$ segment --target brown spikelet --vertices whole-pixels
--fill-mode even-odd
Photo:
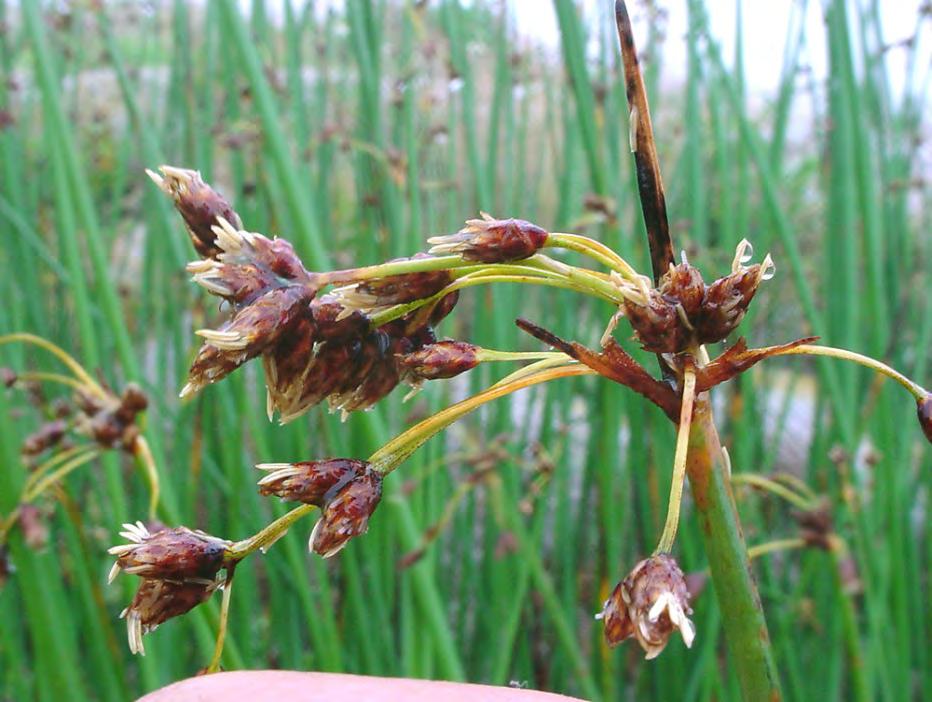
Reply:
[[[397,362],[407,380],[416,384],[420,381],[453,377],[473,368],[479,363],[478,355],[479,347],[464,341],[447,340],[426,345],[417,350],[399,356]]]
[[[674,630],[679,629],[687,647],[691,646],[695,633],[694,625],[687,617],[692,611],[689,605],[689,593],[683,573],[674,559],[667,554],[658,554],[638,563],[627,577],[617,585],[598,616],[603,622],[606,641],[612,647],[631,637],[635,637],[645,652],[647,659],[655,658],[665,647]]]
[[[367,531],[369,518],[380,502],[382,491],[382,476],[367,466],[365,470],[347,483],[326,503],[321,517],[313,529],[309,542],[310,549],[326,558],[338,553],[350,539]]]
[[[342,458],[330,458],[318,460],[287,464],[260,464],[260,468],[270,472],[258,482],[260,495],[275,495],[289,501],[296,501],[321,507],[337,492],[352,479],[366,471],[367,465],[365,461]]]
[[[176,208],[184,220],[192,242],[199,255],[205,258],[216,258],[223,251],[216,243],[216,235],[211,228],[218,223],[218,218],[222,218],[237,227],[241,226],[240,218],[226,199],[209,185],[204,182],[198,171],[167,166],[160,166],[161,176],[147,169],[147,173],[163,192],[170,196]]]
[[[225,551],[230,542],[184,527],[151,531],[139,521],[134,524],[124,524],[124,529],[121,533],[130,543],[114,546],[107,551],[117,558],[110,575],[111,582],[120,571],[148,578],[171,579],[202,578],[212,579],[223,565]]]
[[[482,218],[468,220],[465,227],[455,234],[431,238],[427,241],[433,245],[429,253],[436,255],[459,254],[466,260],[487,263],[496,263],[520,260],[531,256],[544,246],[549,235],[547,231],[536,225],[521,219],[496,219],[482,212]]]

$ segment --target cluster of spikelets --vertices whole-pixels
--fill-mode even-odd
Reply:
[[[432,238],[430,252],[399,260],[390,275],[381,267],[317,273],[308,271],[287,241],[245,231],[233,208],[194,171],[165,167],[150,176],[173,200],[202,259],[187,266],[195,281],[227,304],[229,318],[218,327],[197,332],[205,341],[192,363],[182,397],[221,379],[253,358],[263,359],[270,417],[277,412],[284,423],[323,402],[343,413],[369,408],[403,381],[416,387],[427,380],[452,377],[476,366],[484,351],[466,342],[437,339],[433,328],[453,310],[459,294],[452,271],[428,259],[446,256],[479,265],[520,261],[536,254],[554,235],[557,247],[568,240],[523,220],[473,219],[456,234]],[[717,358],[697,365],[694,358],[703,346],[725,340],[741,322],[761,283],[773,275],[771,259],[750,266],[750,244],[739,244],[730,274],[708,284],[687,261],[671,266],[655,285],[622,262],[616,271],[599,279],[612,285],[620,310],[603,339],[602,352],[594,352],[519,319],[519,326],[579,362],[653,400],[683,430],[689,426],[686,391],[654,378],[610,337],[615,320],[624,315],[643,349],[660,355],[677,376],[690,373],[693,395],[742,373],[762,359],[811,341],[806,338],[778,346],[749,350],[741,339]],[[182,528],[150,533],[138,525],[123,532],[133,543],[112,550],[119,557],[113,575],[122,570],[144,577],[138,594],[126,612],[132,649],[141,651],[141,634],[200,603],[230,578],[240,553],[233,544]],[[346,458],[259,465],[268,472],[259,482],[260,493],[319,508],[322,513],[309,538],[309,549],[326,557],[336,554],[351,538],[363,534],[381,498],[384,465]],[[676,630],[689,647],[695,636],[684,573],[664,548],[640,563],[615,588],[600,614],[609,645],[634,637],[650,659],[658,655]],[[924,430],[930,435],[932,401],[927,397],[918,407]],[[197,567],[189,566],[191,548],[198,554]],[[677,515],[680,500],[670,502]]]
[[[141,582],[134,598],[120,615],[126,619],[129,645],[132,652],[144,654],[142,636],[169,619],[186,613],[227,585],[240,558],[232,542],[184,527],[171,528],[155,523],[148,525],[139,522],[124,525],[121,534],[129,543],[114,546],[108,552],[117,558],[108,576],[111,583],[121,572],[141,577]],[[345,459],[329,459],[295,464],[264,464],[259,467],[270,472],[259,482],[261,495],[279,495],[284,500],[313,505],[321,509],[321,515],[311,532],[308,548],[324,557],[334,556],[352,538],[366,532],[369,518],[380,501],[382,477],[364,461]]]
[[[738,246],[732,267],[732,273],[706,285],[699,271],[685,260],[679,265],[671,265],[655,287],[649,286],[642,278],[634,282],[616,279],[619,289],[624,296],[623,310],[643,348],[654,353],[680,353],[702,345],[716,343],[727,338],[741,322],[761,282],[772,277],[774,266],[768,254],[761,263],[747,266],[752,256],[752,246],[744,239]]]
[[[374,329],[367,314],[382,307],[430,298],[452,282],[448,271],[431,271],[381,278],[340,287],[327,294],[319,294],[325,282],[337,282],[307,271],[288,241],[242,230],[231,206],[194,171],[163,166],[161,175],[149,174],[172,198],[183,217],[194,245],[203,258],[187,266],[195,281],[228,304],[231,317],[218,328],[197,331],[206,340],[192,363],[182,397],[196,393],[206,385],[218,381],[248,361],[261,356],[265,370],[269,414],[278,413],[282,422],[291,421],[326,399],[331,409],[346,413],[371,407],[403,381],[415,386],[427,379],[450,377],[476,365],[475,347],[461,342],[437,342],[433,329],[456,305],[458,292],[439,297],[434,303]]]
[[[433,328],[452,311],[458,297],[450,270],[427,270],[360,279],[357,271],[318,273],[307,271],[288,241],[245,231],[234,209],[194,171],[163,167],[160,174],[149,175],[173,200],[202,259],[187,266],[195,281],[228,304],[229,318],[218,327],[197,332],[205,341],[193,362],[181,396],[188,396],[260,356],[264,365],[270,418],[275,411],[286,422],[326,400],[331,409],[345,413],[370,407],[404,381],[416,387],[426,380],[453,377],[479,363],[479,348],[462,341],[437,340]],[[655,288],[642,276],[610,278],[620,294],[622,311],[645,350],[672,355],[724,338],[739,324],[759,285],[770,273],[771,261],[749,267],[744,244],[739,249],[731,274],[706,286],[698,271],[685,262],[671,268]],[[351,538],[365,532],[381,497],[382,474],[364,460],[334,458],[290,464],[263,464],[268,474],[259,481],[260,493],[319,507],[322,514],[311,534],[308,548],[326,557],[338,552]],[[694,637],[682,574],[671,557],[663,555],[643,561],[616,589],[602,613],[611,645],[633,635],[651,658],[660,652],[674,629],[680,629],[688,645]],[[453,235],[432,238],[430,252],[407,260],[451,255],[479,264],[519,261],[533,255],[547,244],[548,231],[523,220],[498,220],[484,214]],[[211,567],[188,579],[160,578],[118,560],[118,568],[144,576],[143,587],[126,613],[133,650],[141,650],[141,633],[209,596],[218,586],[217,574],[224,562],[203,557]],[[389,322],[376,326],[373,316],[393,306],[425,301]],[[178,590],[179,606],[158,608],[151,605],[151,592],[172,592]],[[193,532],[174,530],[158,533],[178,538],[178,549],[185,550]],[[139,553],[135,547],[117,547],[117,555]]]
[[[148,407],[148,399],[139,386],[130,382],[119,395],[102,386],[78,386],[70,399],[61,397],[49,403],[36,381],[21,378],[15,371],[4,367],[0,372],[0,381],[6,388],[20,388],[27,392],[30,402],[48,419],[22,440],[20,451],[26,463],[33,462],[48,452],[73,448],[71,438],[88,439],[102,449],[121,449],[132,454],[141,431],[136,418]]]

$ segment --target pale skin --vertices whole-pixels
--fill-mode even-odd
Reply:
[[[314,702],[318,701],[339,702],[469,702],[583,702],[579,699],[556,694],[523,689],[443,682],[324,673],[305,673],[293,671],[237,671],[203,676],[181,681],[144,696],[138,702],[258,702]]]

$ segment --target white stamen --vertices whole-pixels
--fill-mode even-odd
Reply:
[[[244,350],[249,344],[249,338],[240,332],[236,331],[205,329],[199,329],[194,332],[218,348],[225,350]]]
[[[769,253],[767,255],[762,262],[761,267],[760,279],[763,281],[769,280],[773,278],[775,274],[775,265]]]
[[[747,263],[753,258],[753,245],[746,239],[742,239],[737,246],[732,265],[732,273],[736,273],[744,268],[743,264]]]

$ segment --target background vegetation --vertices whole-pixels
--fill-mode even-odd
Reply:
[[[0,3],[0,331],[27,330],[54,339],[117,388],[130,378],[142,383],[152,399],[147,430],[163,480],[163,519],[235,539],[251,534],[284,508],[256,494],[254,463],[340,455],[362,457],[411,420],[487,383],[505,368],[475,370],[464,383],[438,383],[405,405],[398,391],[377,410],[344,423],[319,410],[285,428],[268,423],[258,363],[184,404],[176,398],[198,340],[191,331],[218,319],[214,303],[187,281],[182,265],[194,257],[179,220],[141,170],[164,163],[197,168],[233,200],[247,228],[290,238],[310,267],[371,263],[423,249],[426,235],[454,231],[480,208],[598,237],[648,268],[627,143],[627,115],[610,3],[584,20],[570,0],[554,0],[561,40],[550,48],[517,29],[506,4],[353,0],[325,12],[304,2],[177,2]],[[663,519],[675,434],[661,414],[611,383],[583,378],[537,388],[483,411],[423,449],[396,473],[368,534],[329,562],[304,552],[309,522],[237,573],[225,667],[279,667],[516,683],[602,699],[738,699],[709,589],[695,600],[696,646],[687,652],[678,640],[649,665],[632,643],[609,652],[592,617],[615,582],[653,546]],[[751,110],[741,67],[758,59],[752,45],[724,55],[710,37],[703,1],[669,3],[668,12],[689,13],[689,35],[665,37],[663,10],[631,3],[648,27],[642,47],[675,240],[700,267],[723,273],[741,236],[775,256],[779,277],[765,287],[743,329],[752,342],[777,342],[807,334],[885,359],[921,382],[928,377],[932,331],[928,173],[921,164],[928,67],[908,58],[904,93],[893,92],[885,59],[892,50],[914,58],[916,45],[886,46],[879,0],[823,2],[829,80],[812,77],[804,22],[787,26],[779,90]],[[770,363],[721,395],[723,434],[736,473],[790,471],[827,498],[848,553],[796,550],[764,556],[755,565],[788,699],[931,700],[928,509],[930,453],[912,419],[913,403],[857,368],[787,359]],[[131,596],[130,578],[104,586],[117,525],[146,515],[147,485],[128,462],[112,455],[72,476],[45,506],[49,544],[32,550],[16,535],[10,545],[15,571],[0,591],[0,699],[118,701],[192,674],[210,659],[217,601],[147,637],[147,657],[130,657],[118,613]],[[505,288],[471,290],[440,332],[496,348],[539,348],[511,325],[517,314],[594,345],[612,310],[559,292]],[[11,510],[25,476],[18,445],[40,420],[17,393],[0,394],[0,513]],[[740,490],[740,507],[752,545],[798,534],[790,506],[770,494]],[[680,92],[658,92],[665,44],[687,42],[688,80]],[[706,560],[688,505],[676,552],[685,571],[702,572]],[[15,368],[49,369],[54,361],[23,348],[2,347],[0,361]],[[438,519],[445,527],[414,564],[404,560]],[[930,29],[926,15],[917,17],[917,35]]]

